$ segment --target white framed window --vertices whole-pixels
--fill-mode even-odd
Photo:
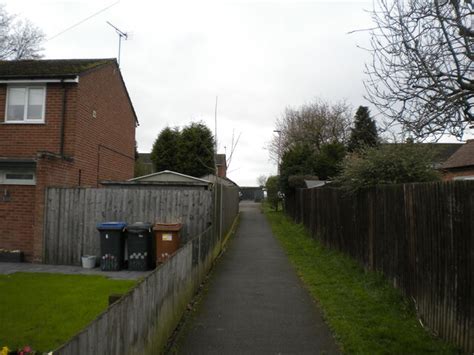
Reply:
[[[44,123],[45,110],[46,88],[45,86],[9,86],[7,89],[5,123]]]
[[[9,170],[0,170],[0,185],[36,185],[36,179],[34,170],[20,170],[13,169]]]

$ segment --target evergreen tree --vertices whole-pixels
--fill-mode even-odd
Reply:
[[[204,123],[192,123],[181,131],[180,142],[177,157],[178,163],[178,167],[177,171],[181,173],[197,177],[201,177],[215,172],[214,149],[214,139],[211,131]]]
[[[370,113],[368,107],[364,106],[359,106],[355,115],[354,122],[354,127],[352,128],[350,138],[348,144],[348,151],[352,152],[357,151],[364,147],[372,147],[377,145],[379,140],[375,121],[370,117]]]
[[[289,179],[291,176],[300,175],[313,175],[315,170],[314,163],[314,155],[313,151],[309,145],[300,143],[294,145],[283,154],[280,169],[281,189],[286,194],[290,190]]]
[[[267,190],[267,199],[270,204],[272,208],[278,211],[278,206],[281,199],[279,196],[280,186],[280,177],[278,176],[271,176],[266,180],[266,184],[265,186]]]
[[[180,133],[177,128],[173,128],[165,127],[160,133],[154,143],[153,146],[150,158],[154,165],[155,171],[160,172],[158,171],[166,170],[179,171],[178,156],[178,152],[180,144]]]
[[[330,143],[322,146],[320,153],[315,156],[314,169],[314,173],[322,180],[326,180],[331,179],[335,177],[339,174],[343,160],[346,154],[345,146],[341,143]]]

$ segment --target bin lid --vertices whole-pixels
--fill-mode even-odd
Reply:
[[[154,227],[153,228],[154,231],[180,231],[182,227],[182,224],[180,223],[155,223]]]
[[[127,223],[122,221],[117,221],[119,222],[106,222],[98,223],[96,227],[97,227],[98,230],[120,230],[124,229],[127,225]]]
[[[146,231],[151,231],[153,224],[148,222],[136,222],[127,226],[127,231],[130,232],[134,232],[138,233]]]

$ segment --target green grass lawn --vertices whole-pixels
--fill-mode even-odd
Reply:
[[[327,321],[344,353],[351,354],[422,354],[426,353],[447,354],[455,354],[460,352],[456,348],[432,336],[422,328],[417,320],[413,307],[404,299],[399,291],[395,289],[379,274],[372,272],[365,272],[358,263],[341,253],[323,248],[319,242],[311,238],[302,225],[296,225],[281,212],[274,212],[264,208],[265,213],[271,224],[273,232],[285,250],[303,282],[321,307]]]
[[[113,293],[125,293],[136,284],[136,281],[124,280],[113,280],[100,276],[70,275],[35,273],[16,273],[9,275],[0,275],[0,350],[4,345],[14,350],[29,344],[36,351],[50,351],[61,345],[83,328],[108,306],[108,296]]]

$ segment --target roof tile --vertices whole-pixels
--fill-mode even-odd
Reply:
[[[474,166],[474,140],[469,140],[460,148],[443,164],[442,168],[446,169],[453,168],[457,168],[470,166]]]
[[[51,78],[76,76],[84,72],[102,65],[103,65],[117,61],[114,59],[109,58],[107,59],[64,59],[42,60],[28,60],[6,61],[0,61],[0,79],[38,78]]]

